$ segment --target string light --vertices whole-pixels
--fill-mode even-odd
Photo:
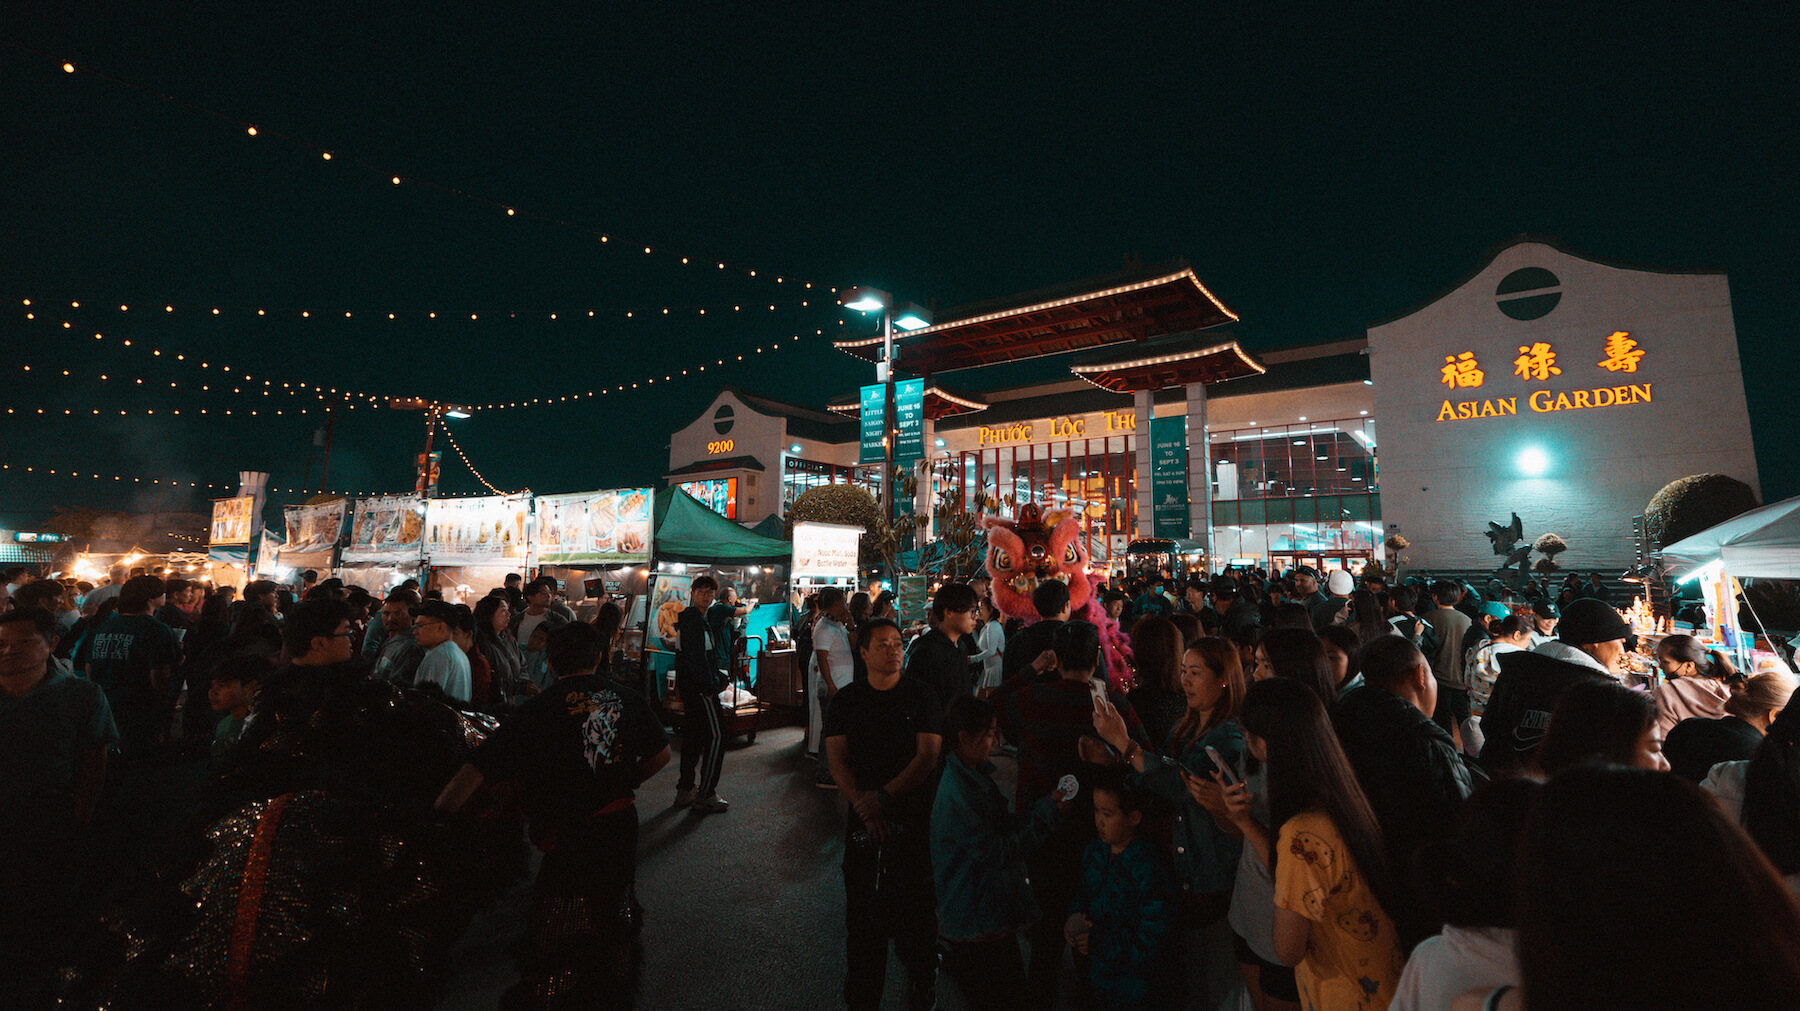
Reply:
[[[501,402],[470,406],[471,411],[497,411],[572,401],[584,398],[591,399],[614,392],[622,392],[629,387],[624,384],[619,384],[614,387],[568,393],[533,399],[529,401]],[[792,334],[785,340],[779,340],[756,348],[750,353],[759,354],[769,351],[777,351],[788,344],[802,339],[799,334]],[[633,389],[652,384],[656,381],[652,376],[628,386]],[[677,372],[665,373],[664,382],[671,382],[676,378]],[[677,374],[688,377],[689,370],[683,369]],[[725,365],[724,359],[718,359],[715,365]],[[704,372],[707,366],[697,366],[697,371]],[[745,356],[739,355],[736,360],[743,361]],[[815,330],[815,334],[822,334],[823,330]]]
[[[331,403],[355,408],[358,402],[366,402],[365,406],[380,406],[395,397],[353,390],[322,387],[318,384],[290,380],[282,384],[290,396],[306,396],[318,399],[321,403]],[[129,339],[115,338],[124,346],[147,350],[152,357],[174,357],[177,361],[188,362],[188,356],[180,353],[165,355],[162,349],[144,346]],[[215,365],[203,360],[197,363],[201,370],[210,371],[216,367],[218,371],[228,374],[234,371],[231,366],[223,364]],[[109,339],[105,333],[96,331],[93,336],[97,342]],[[248,373],[240,373],[240,379],[247,382],[252,378]],[[272,386],[272,380],[264,380],[264,386]],[[209,391],[210,387],[202,385],[202,391]],[[103,380],[108,377],[103,374],[99,377]]]
[[[479,313],[492,318],[545,317],[556,319],[563,313],[584,314],[590,318],[634,318],[633,314],[719,313],[724,311],[741,312],[743,305],[719,303],[704,305],[690,304],[676,305],[622,306],[611,307],[475,309],[470,311],[471,320]],[[288,306],[196,305],[167,302],[164,313],[198,311],[205,315],[218,316],[253,313],[258,316],[298,314],[301,318],[313,318],[314,309]],[[348,308],[321,310],[322,318],[334,318],[339,312],[346,318],[352,318],[353,314],[383,316],[390,320],[413,318],[421,314],[434,319],[441,309],[427,310],[391,307],[375,309],[352,307]],[[775,302],[768,305],[772,311],[778,308],[811,308],[811,298]],[[119,304],[119,312],[129,312],[128,304]],[[23,306],[33,306],[32,299],[22,299]]]
[[[502,495],[506,494],[486,479],[473,465],[450,431],[450,427],[446,424],[441,426],[443,432],[447,440],[465,465],[483,486],[493,493]]]
[[[498,200],[443,183],[393,172],[353,156],[344,155],[338,160],[392,180],[396,186],[402,180],[471,202],[487,205],[504,211],[509,216],[526,216],[541,222],[592,236],[604,243],[617,236],[551,214],[522,210],[515,202]],[[175,106],[242,128],[252,137],[262,136],[262,132],[256,124],[226,113],[90,67],[81,67],[83,73]],[[325,161],[332,161],[335,153],[324,145],[292,134],[273,132],[269,136],[317,153]],[[685,263],[692,256],[633,240],[622,240],[633,246],[641,246],[646,254],[657,252],[676,257]],[[55,59],[51,54],[11,39],[0,39],[5,44],[41,57]],[[74,74],[77,68],[73,63],[59,61],[65,74]],[[738,265],[748,277],[758,277],[758,271]],[[707,260],[717,262],[720,269],[727,269],[727,262]]]
[[[180,488],[201,489],[209,491],[230,491],[239,487],[234,484],[218,484],[112,474],[102,474],[63,467],[47,467],[9,462],[0,462],[0,471],[14,473],[28,473],[64,477]]]

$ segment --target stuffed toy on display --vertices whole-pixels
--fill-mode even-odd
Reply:
[[[1029,625],[1040,619],[1032,602],[1032,592],[1043,580],[1056,579],[1069,584],[1071,620],[1087,621],[1099,628],[1102,654],[1111,688],[1122,691],[1132,684],[1129,641],[1106,611],[1097,589],[1102,580],[1087,571],[1088,555],[1082,543],[1079,516],[1063,510],[1042,514],[1036,503],[1020,506],[1013,521],[989,516],[982,520],[989,541],[985,567],[992,581],[991,596],[1000,613]]]

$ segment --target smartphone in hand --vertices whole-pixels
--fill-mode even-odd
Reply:
[[[1208,745],[1204,748],[1208,756],[1223,777],[1228,785],[1236,785],[1239,781],[1231,766],[1226,762],[1218,751],[1212,746]]]

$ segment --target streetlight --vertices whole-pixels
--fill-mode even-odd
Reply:
[[[893,307],[893,296],[888,292],[868,286],[856,286],[846,296],[843,303],[846,308],[863,312],[880,311],[882,324],[882,356],[877,368],[877,380],[884,383],[884,425],[883,430],[885,494],[887,517],[891,527],[897,513],[894,465],[896,416],[893,332],[895,325],[906,331],[921,329],[930,325],[930,312],[914,303],[904,303],[896,313]]]

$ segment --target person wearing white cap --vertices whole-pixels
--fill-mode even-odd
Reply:
[[[1355,586],[1355,579],[1346,569],[1335,569],[1329,575],[1325,584],[1330,596],[1309,606],[1309,615],[1315,631],[1339,621],[1349,603],[1349,598]]]

